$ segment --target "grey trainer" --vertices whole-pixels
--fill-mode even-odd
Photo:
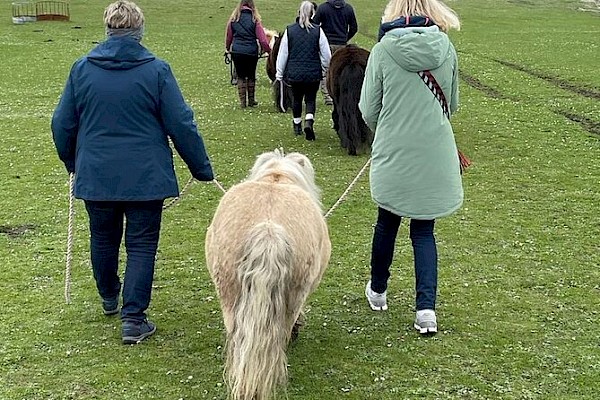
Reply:
[[[414,324],[414,328],[419,331],[420,334],[432,334],[437,333],[437,321],[435,311],[430,309],[417,311],[415,320]]]
[[[369,280],[366,285],[365,290],[365,294],[369,304],[372,310],[377,311],[383,311],[387,310],[386,292],[380,293],[374,292],[371,288],[371,281]]]

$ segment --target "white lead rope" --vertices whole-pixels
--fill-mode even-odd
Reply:
[[[354,179],[347,188],[337,201],[334,204],[324,216],[326,220],[332,213],[344,200],[350,191],[356,183],[360,178],[371,162],[371,158],[369,158],[365,164]]]
[[[190,176],[190,178],[186,184],[185,184],[178,197],[176,197],[171,200],[165,205],[163,205],[163,210],[165,210],[177,203],[180,199],[189,189],[194,182],[194,178]]]
[[[350,191],[363,174],[366,169],[367,169],[371,162],[371,158],[369,158],[357,175],[340,197],[328,211],[323,215],[326,220],[333,212],[345,199]],[[224,194],[226,191],[222,185],[215,179],[212,181]]]
[[[74,221],[74,173],[70,173],[69,180],[69,203],[68,226],[68,231],[66,257],[65,283],[64,294],[66,303],[69,304],[71,303],[70,289],[71,287],[71,276],[72,256],[72,252],[74,231],[73,227]]]
[[[70,294],[71,288],[71,278],[72,252],[74,231],[73,227],[74,223],[74,173],[70,173],[69,180],[69,203],[68,230],[66,259],[65,282],[64,293],[66,304],[71,304],[71,298]],[[371,162],[370,157],[357,175],[333,206],[327,212],[324,216],[326,220],[333,212],[345,199],[352,188],[360,178]],[[171,200],[170,202],[163,206],[163,210],[167,209],[177,203],[180,199],[189,189],[195,180],[192,176],[181,191],[179,196]],[[214,178],[213,183],[224,193],[226,193],[225,187]]]

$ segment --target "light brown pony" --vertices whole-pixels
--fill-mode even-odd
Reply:
[[[287,384],[287,365],[286,348],[307,298],[318,286],[329,260],[331,248],[327,225],[322,215],[318,189],[314,181],[314,170],[308,158],[300,153],[291,153],[285,156],[278,150],[259,155],[246,181],[231,188],[222,198],[207,233],[205,247],[207,265],[218,292],[226,330],[226,353],[225,376],[233,400],[267,400],[274,396],[277,388]]]

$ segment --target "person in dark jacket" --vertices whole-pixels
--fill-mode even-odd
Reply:
[[[260,54],[265,52],[269,53],[271,50],[261,22],[261,17],[257,9],[254,4],[254,0],[241,0],[237,7],[234,9],[226,26],[226,37],[225,42],[226,52],[231,53],[231,57],[237,73],[237,83],[239,99],[241,108],[258,106],[258,104],[255,99],[256,75],[256,68]]]
[[[303,1],[300,6],[297,22],[287,27],[282,37],[277,58],[276,73],[276,81],[284,80],[291,85],[293,96],[292,110],[293,116],[293,130],[296,135],[302,134],[302,118],[303,100],[306,104],[305,123],[304,131],[307,140],[315,140],[314,121],[316,110],[316,98],[320,82],[323,76],[323,71],[327,71],[331,57],[331,53],[327,39],[322,29],[311,21],[315,12],[314,4],[309,1]]]
[[[353,7],[344,0],[328,0],[317,7],[314,22],[320,25],[328,40],[332,55],[340,48],[344,46],[354,37],[358,30],[358,26]],[[333,101],[327,90],[326,83],[326,78],[321,81],[321,90],[323,94],[324,100],[327,105],[332,105]]]
[[[105,314],[111,315],[119,313],[119,299],[122,288],[122,341],[126,344],[138,343],[156,332],[156,325],[148,320],[145,311],[149,307],[164,198],[179,196],[179,192],[173,164],[173,155],[169,143],[170,138],[195,179],[208,182],[215,178],[204,144],[195,124],[192,110],[186,104],[168,63],[156,57],[141,44],[144,27],[144,15],[137,5],[128,1],[118,1],[109,5],[104,11],[107,39],[73,64],[61,98],[53,115],[51,127],[57,152],[68,172],[75,174],[74,196],[84,200],[89,217],[91,261],[94,276]],[[118,273],[119,251],[124,229],[127,262],[122,286]]]

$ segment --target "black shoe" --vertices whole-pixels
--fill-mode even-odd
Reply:
[[[293,128],[295,136],[296,135],[301,135],[302,133],[302,124],[300,123],[293,123]]]
[[[314,121],[313,119],[308,119],[306,120],[305,121],[305,125],[304,132],[306,136],[306,140],[313,141],[316,139],[313,127]]]
[[[123,344],[137,344],[144,340],[156,332],[156,328],[155,324],[151,322],[146,319],[142,321],[124,321],[122,327],[122,340]]]
[[[102,299],[102,304],[104,315],[108,316],[117,314],[119,311],[119,300],[118,295],[117,297],[110,299]]]

